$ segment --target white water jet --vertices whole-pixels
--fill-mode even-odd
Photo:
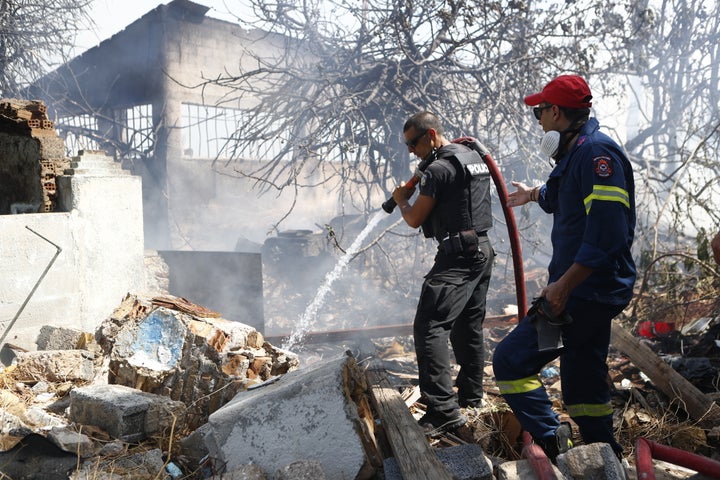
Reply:
[[[300,344],[309,330],[313,325],[318,311],[323,304],[326,296],[331,290],[331,286],[339,277],[348,264],[351,259],[360,249],[362,242],[377,225],[386,214],[382,209],[374,214],[355,240],[338,261],[333,270],[326,274],[325,278],[312,302],[307,306],[304,312],[300,317],[299,321],[295,329],[287,340],[283,343],[281,348],[288,350],[292,350],[295,346]]]

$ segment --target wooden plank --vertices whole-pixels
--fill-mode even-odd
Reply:
[[[452,480],[452,476],[440,461],[428,442],[421,428],[411,414],[399,392],[391,386],[383,369],[373,365],[365,372],[370,386],[372,402],[382,424],[389,444],[403,479],[408,480]]]
[[[698,421],[699,425],[703,427],[711,428],[720,424],[720,408],[717,404],[661,359],[657,354],[622,327],[617,321],[612,321],[611,342],[614,347],[628,356],[633,364],[637,367],[664,393],[672,399],[677,399],[681,405],[694,421]]]

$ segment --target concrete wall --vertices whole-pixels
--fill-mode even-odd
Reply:
[[[327,181],[326,169],[321,160],[307,162],[298,176],[298,184],[317,187],[296,189],[290,185],[282,191],[239,173],[257,171],[264,166],[263,161],[234,161],[230,163],[183,156],[183,133],[180,115],[182,103],[214,105],[220,102],[223,107],[245,109],[253,107],[255,100],[247,96],[228,101],[236,96],[228,89],[206,84],[202,89],[187,87],[201,84],[209,79],[257,69],[257,58],[273,58],[285,55],[287,38],[265,32],[244,30],[235,24],[205,17],[201,21],[188,22],[169,15],[164,20],[165,34],[161,48],[164,68],[167,74],[163,88],[162,124],[169,127],[158,134],[158,143],[168,142],[156,151],[156,156],[165,155],[167,172],[167,198],[171,248],[194,250],[233,250],[240,237],[259,244],[276,233],[275,225],[292,209],[292,214],[282,221],[280,229],[318,229],[346,208],[352,213],[358,213],[341,194],[339,181]]]
[[[129,292],[143,292],[145,282],[141,192],[141,179],[122,171],[108,156],[93,154],[74,158],[74,172],[57,178],[60,207],[67,213],[49,213],[0,215],[0,260],[3,264],[0,279],[0,333],[5,335],[4,342],[30,350],[36,350],[35,340],[42,325],[65,326],[91,332],[106,318]]]

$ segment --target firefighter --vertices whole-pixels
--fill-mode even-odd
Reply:
[[[489,170],[478,153],[464,145],[447,141],[437,116],[428,112],[421,112],[409,118],[404,125],[404,137],[408,151],[429,164],[422,174],[418,195],[414,203],[408,202],[416,188],[398,187],[393,191],[393,198],[407,224],[414,228],[421,227],[425,237],[437,239],[438,247],[432,268],[425,277],[414,320],[414,338],[419,374],[419,386],[427,404],[427,412],[418,422],[429,436],[449,431],[456,431],[467,422],[460,407],[480,407],[483,399],[484,348],[483,325],[486,309],[485,303],[495,254],[486,233],[492,225]],[[448,343],[448,337],[460,369],[455,381],[457,393],[453,389]]]
[[[515,207],[535,201],[544,212],[554,215],[551,237],[552,248],[548,284],[539,294],[550,313],[527,315],[498,345],[494,353],[493,364],[497,385],[523,427],[552,459],[572,446],[572,433],[568,423],[561,424],[538,374],[544,366],[559,356],[562,395],[567,412],[576,424],[585,443],[606,442],[621,456],[622,449],[613,436],[613,413],[608,382],[606,359],[610,342],[611,322],[630,302],[636,277],[636,270],[631,251],[636,220],[633,171],[629,161],[617,143],[600,131],[597,119],[590,117],[592,94],[584,78],[572,75],[562,75],[549,82],[541,92],[525,97],[524,102],[533,107],[533,114],[545,132],[540,148],[554,159],[555,166],[544,185],[531,187],[519,182],[511,182],[517,190],[509,194],[508,203]],[[539,323],[549,318],[566,318],[571,320],[560,324],[561,337],[556,348],[539,349]]]

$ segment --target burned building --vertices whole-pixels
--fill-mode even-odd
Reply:
[[[266,236],[276,231],[275,224],[291,207],[294,214],[283,222],[284,229],[303,229],[327,222],[342,211],[337,185],[328,182],[321,169],[309,164],[303,178],[306,184],[323,186],[296,192],[272,191],[263,196],[257,180],[238,172],[257,172],[276,152],[253,147],[256,138],[242,138],[243,127],[249,120],[248,109],[253,106],[253,98],[206,81],[257,68],[262,58],[275,61],[286,53],[289,39],[259,30],[245,30],[236,24],[206,16],[209,8],[187,0],[174,0],[152,10],[118,33],[37,81],[28,91],[28,98],[39,98],[47,103],[50,115],[71,152],[82,149],[103,150],[143,180],[144,231],[146,247],[159,250],[212,250],[259,249]],[[229,160],[230,149],[238,150],[238,144],[253,154]]]

